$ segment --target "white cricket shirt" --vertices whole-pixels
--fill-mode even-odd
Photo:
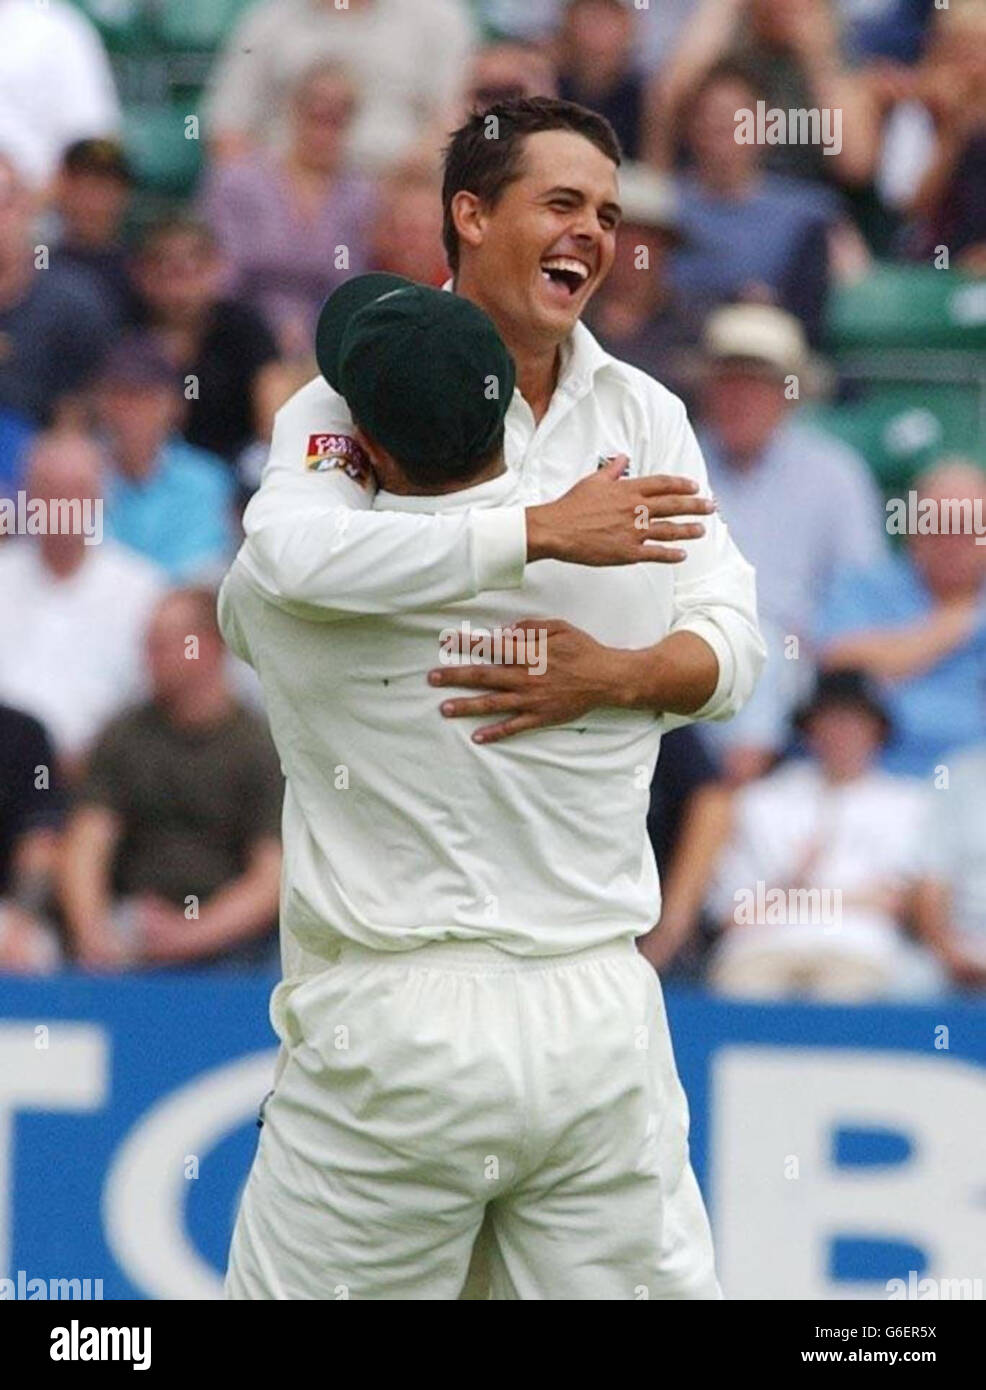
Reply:
[[[440,634],[468,619],[473,629],[506,624],[532,614],[564,618],[610,646],[645,647],[678,630],[694,631],[710,644],[720,664],[717,688],[697,718],[726,718],[746,701],[763,662],[752,573],[715,515],[682,564],[590,568],[544,561],[527,566],[523,506],[559,496],[607,456],[625,452],[632,472],[686,473],[706,489],[705,467],[680,401],[640,372],[608,356],[581,324],[564,350],[559,385],[540,425],[517,392],[507,416],[507,476],[473,489],[429,499],[382,496],[353,477],[352,421],[344,402],[320,377],[303,388],[277,415],[270,464],[245,516],[246,539],[221,595],[220,616],[229,645],[258,669],[287,780],[282,928],[315,955],[328,955],[340,935],[376,948],[401,949],[444,937],[489,940],[522,954],[564,952],[647,930],[659,912],[658,882],[645,827],[649,785],[662,730],[687,720],[640,711],[595,710],[572,726],[540,730],[485,747],[470,743],[477,720],[444,720],[438,706],[450,692],[428,686],[426,672],[440,663]]]

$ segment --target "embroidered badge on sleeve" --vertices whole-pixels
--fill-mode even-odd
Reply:
[[[365,489],[371,485],[373,477],[369,458],[354,438],[346,435],[328,433],[309,435],[306,453],[306,466],[309,471],[324,472],[339,468]]]

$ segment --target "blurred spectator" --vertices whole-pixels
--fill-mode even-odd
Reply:
[[[645,73],[653,72],[668,62],[673,54],[681,35],[695,15],[697,0],[653,0],[646,5],[640,0],[628,0],[634,7],[637,33],[634,47],[637,67]],[[478,0],[478,9],[486,27],[495,34],[531,41],[548,39],[553,35],[564,12],[566,0]]]
[[[52,500],[79,503],[83,525],[67,533],[30,535],[0,545],[0,698],[40,719],[50,734],[58,754],[70,775],[76,772],[95,734],[115,712],[138,696],[141,689],[141,650],[147,618],[163,587],[163,576],[146,561],[100,536],[99,525],[84,530],[87,514],[99,523],[101,455],[92,441],[80,436],[47,434],[39,437],[31,452],[25,487],[30,498],[42,502],[50,516]]]
[[[208,177],[201,207],[234,271],[233,292],[261,313],[277,334],[283,354],[293,357],[310,350],[317,313],[328,294],[346,277],[365,271],[366,235],[373,210],[372,183],[346,167],[346,139],[356,107],[352,81],[337,63],[321,62],[305,72],[290,91],[288,142],[283,152],[260,149],[238,161],[217,165]]]
[[[265,322],[249,306],[221,295],[226,268],[213,232],[203,223],[176,216],[154,225],[145,235],[135,261],[134,279],[142,301],[142,322],[185,382],[187,407],[179,428],[187,441],[234,464],[239,452],[256,438],[268,437],[280,383],[276,344]]]
[[[62,811],[62,802],[54,765],[54,753],[42,725],[35,718],[8,706],[0,704],[0,969],[38,972],[53,968],[59,955],[56,939],[42,918],[52,882]]]
[[[783,750],[788,719],[810,669],[812,636],[829,590],[847,570],[877,562],[885,547],[884,515],[864,461],[843,443],[799,421],[796,408],[807,366],[805,338],[795,319],[771,306],[737,305],[719,309],[708,321],[705,337],[707,368],[696,431],[708,466],[711,489],[738,545],[757,571],[758,603],[768,644],[768,664],[756,693],[739,716],[725,725],[707,726],[707,734],[722,751],[730,776],[738,781],[764,771],[771,757]]]
[[[153,700],[121,715],[103,732],[66,833],[60,898],[76,959],[89,968],[145,964],[262,964],[272,957],[280,875],[279,828],[283,790],[278,759],[262,722],[240,706],[228,688],[213,593],[195,590],[171,593],[157,607],[149,633],[147,652]]]
[[[123,231],[132,196],[134,177],[121,145],[114,140],[90,139],[73,143],[64,153],[54,187],[55,241],[58,263],[83,270],[99,287],[105,306],[111,307],[117,322],[132,322],[136,312],[135,297],[128,270],[128,260]]]
[[[646,81],[634,63],[638,35],[633,0],[566,0],[557,41],[559,60],[559,96],[596,110],[608,119],[616,132],[623,152],[631,160],[641,159],[649,150],[651,122],[655,119]]]
[[[691,89],[706,82],[708,72],[721,62],[741,64],[750,74],[758,97],[770,108],[827,111],[839,115],[841,140],[827,154],[820,143],[793,141],[769,144],[762,152],[766,167],[773,172],[856,187],[867,184],[873,175],[879,128],[864,79],[848,67],[837,9],[832,0],[705,0],[685,33],[663,87],[668,130],[676,130]],[[733,109],[755,109],[755,102],[741,101]]]
[[[232,476],[217,457],[186,442],[177,432],[184,406],[181,377],[149,334],[134,331],[123,336],[111,350],[94,394],[96,418],[105,439],[112,465],[104,486],[107,533],[161,567],[176,582],[220,578],[234,549],[233,513],[235,492]]]
[[[705,76],[693,97],[687,120],[687,138],[694,165],[679,181],[682,227],[689,240],[675,256],[672,267],[674,283],[684,293],[707,292],[721,301],[739,298],[770,298],[802,320],[812,341],[818,340],[828,286],[828,231],[837,221],[838,203],[828,190],[762,170],[764,148],[754,143],[737,143],[735,115],[739,108],[755,110],[759,90],[741,68],[722,63]]]
[[[878,770],[876,762],[889,723],[878,697],[858,672],[824,676],[799,718],[809,757],[789,763],[736,794],[733,831],[718,872],[713,898],[724,936],[711,968],[710,981],[717,991],[741,997],[778,999],[798,995],[835,1002],[853,1002],[930,987],[936,981],[932,966],[906,944],[899,927],[911,895],[925,802],[921,786]]]
[[[693,725],[673,730],[662,739],[660,754],[651,787],[648,828],[661,880],[661,912],[658,924],[637,942],[641,951],[656,969],[692,978],[698,973],[702,943],[694,932],[701,916],[711,874],[728,832],[730,798],[720,779],[719,768]]]
[[[677,198],[673,187],[665,177],[643,165],[623,164],[619,174],[622,217],[617,233],[614,266],[590,306],[588,323],[607,351],[648,373],[678,395],[687,395],[694,382],[696,350],[704,322],[713,305],[709,298],[699,293],[685,295],[672,288],[669,273],[670,255],[682,243]]]
[[[108,343],[112,319],[88,274],[59,264],[46,246],[36,244],[33,230],[36,211],[35,200],[12,162],[0,155],[0,399],[0,409],[12,410],[37,423],[46,423],[63,397],[84,387],[97,368]]]
[[[950,6],[936,14],[931,46],[926,60],[910,85],[911,102],[906,109],[913,138],[903,146],[904,177],[910,196],[905,206],[919,222],[913,247],[919,255],[931,256],[939,245],[947,246],[954,263],[980,275],[986,273],[986,0],[954,0]]]
[[[77,7],[59,0],[0,0],[0,147],[15,159],[34,185],[45,184],[55,170],[63,150],[75,140],[112,135],[118,129],[120,113],[110,66],[95,27]]]
[[[448,277],[449,271],[441,239],[442,217],[441,189],[433,173],[418,163],[399,165],[381,184],[375,221],[370,234],[370,269],[401,275],[418,282],[440,287]]]
[[[940,11],[933,0],[838,0],[838,9],[845,27],[845,48],[850,58],[856,62],[884,59],[904,63],[915,63],[920,57],[931,17]]]
[[[458,102],[465,65],[475,37],[469,6],[457,0],[350,0],[344,9],[331,0],[264,0],[249,9],[232,31],[214,71],[207,120],[215,132],[214,149],[222,159],[243,153],[251,144],[265,144],[279,135],[277,116],[284,111],[288,91],[315,59],[341,61],[353,74],[358,86],[359,108],[349,145],[353,163],[362,168],[380,170],[403,155],[435,120]]]
[[[818,636],[822,663],[831,668],[859,668],[885,683],[895,732],[884,759],[889,769],[927,777],[949,751],[986,740],[986,550],[970,532],[943,531],[957,510],[986,506],[986,476],[974,463],[943,461],[914,483],[915,502],[937,514],[942,533],[909,533],[903,549],[868,568],[848,570],[840,574],[822,614]]]
[[[917,927],[957,985],[986,989],[986,743],[946,757],[948,783],[936,780],[935,789],[928,794],[929,812],[922,836],[919,866],[921,877],[917,898]]]
[[[517,39],[505,39],[485,44],[474,53],[468,65],[461,111],[458,118],[446,124],[456,127],[473,110],[485,110],[499,102],[519,97],[558,96],[558,77],[551,56],[543,47]]]

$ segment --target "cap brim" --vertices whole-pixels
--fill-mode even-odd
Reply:
[[[360,310],[386,294],[412,286],[414,282],[400,276],[383,272],[371,272],[353,278],[345,282],[330,295],[320,311],[315,334],[315,355],[320,372],[334,390],[339,391],[340,352],[346,330],[353,316]]]

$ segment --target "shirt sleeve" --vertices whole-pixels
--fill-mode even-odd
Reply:
[[[114,721],[107,726],[92,752],[86,776],[76,799],[78,805],[99,807],[123,816],[127,814],[131,805],[129,769],[133,766],[133,741],[129,736],[129,721],[122,719]]]
[[[215,575],[221,575],[234,548],[232,516],[235,487],[232,477],[220,462],[213,463],[210,455],[208,463],[203,462],[199,481],[194,493],[190,496],[186,522],[179,537],[175,537],[170,565],[174,576],[181,583],[209,582]]]
[[[61,790],[57,778],[54,753],[48,737],[41,724],[32,718],[25,725],[22,752],[11,797],[13,830],[14,839],[38,830],[56,828],[61,824],[63,809]]]
[[[875,616],[881,612],[880,604],[871,600],[876,571],[868,567],[859,567],[839,573],[834,579],[815,625],[815,644],[820,651],[836,640],[851,633],[864,631],[873,626],[886,627],[892,624],[891,608],[886,608],[881,621]]]
[[[664,721],[668,729],[695,721],[721,721],[732,717],[748,702],[767,657],[758,621],[754,570],[738,550],[719,514],[703,518],[707,532],[700,540],[686,542],[687,560],[673,567],[674,583],[672,620],[669,633],[691,632],[703,639],[716,655],[719,673],[716,687],[707,703],[689,716],[667,715]],[[709,484],[704,460],[681,401],[665,393],[671,414],[657,424],[653,440],[667,439],[666,447],[654,446],[645,471],[680,474],[697,480],[701,496],[709,496]]]
[[[880,561],[885,553],[885,515],[877,488],[861,456],[843,447],[835,447],[833,461],[836,466],[833,481],[834,503],[839,523],[834,528],[834,553],[832,559],[832,573],[838,573],[847,570],[867,567]]]
[[[311,441],[328,433],[341,435],[347,445],[352,444],[352,424],[339,397],[318,378],[294,396],[276,417],[269,460],[260,489],[248,505],[244,518],[245,539],[239,558],[252,580],[270,601],[291,611],[320,610],[323,618],[416,611],[472,598],[486,590],[520,587],[526,562],[526,525],[523,506],[432,515],[372,511],[372,476],[353,477],[342,466],[308,467]]]

